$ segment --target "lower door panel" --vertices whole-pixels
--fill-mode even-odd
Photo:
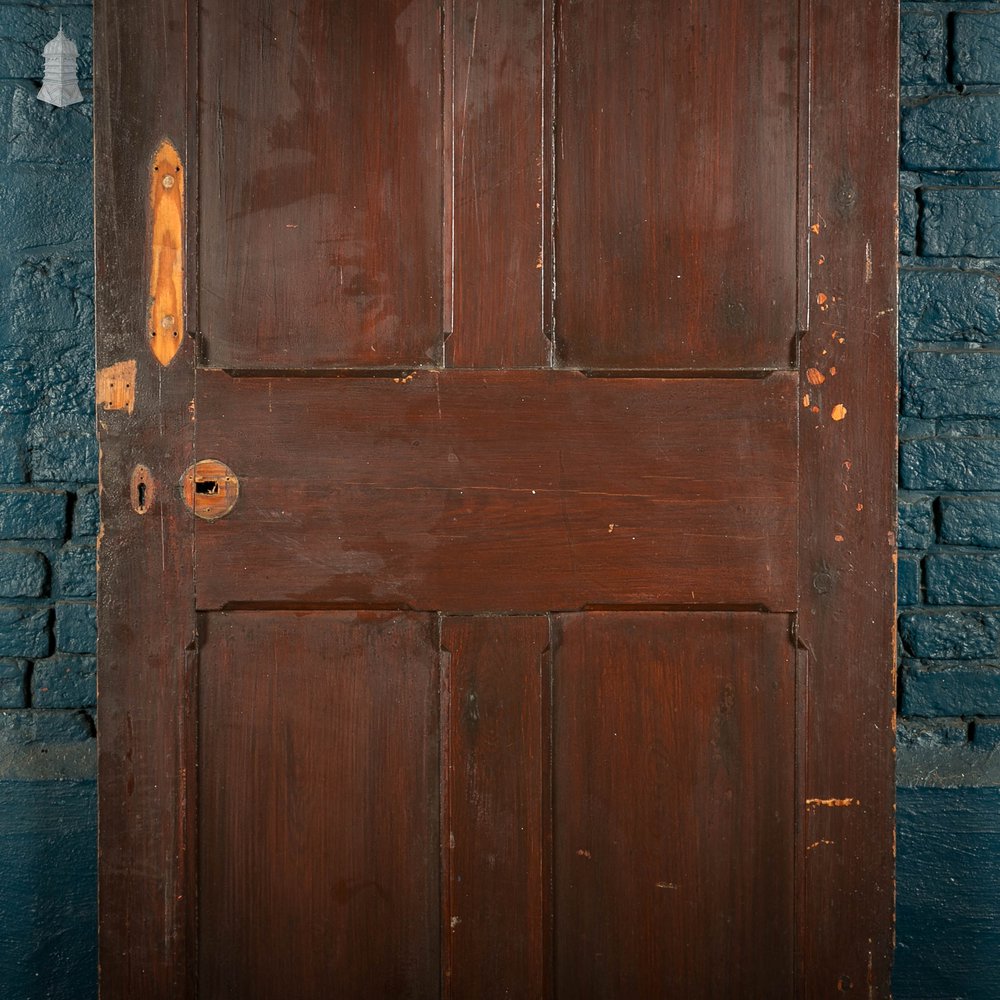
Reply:
[[[795,664],[788,615],[747,612],[590,612],[553,615],[463,616],[395,612],[239,611],[202,614],[199,678],[199,962],[201,995],[209,1000],[279,998],[294,981],[296,998],[411,997],[535,997],[791,996],[793,971]]]

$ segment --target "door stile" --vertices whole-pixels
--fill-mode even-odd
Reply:
[[[872,997],[889,997],[894,905],[893,860],[894,789],[892,767],[895,697],[894,583],[896,344],[895,292],[896,284],[895,201],[896,196],[898,4],[888,0],[852,6],[809,0],[810,62],[808,332],[801,342],[800,519],[800,606],[798,635],[808,659],[804,696],[805,758],[803,762],[804,882],[800,927],[805,997],[823,997],[848,989]]]
[[[189,128],[189,73],[193,33],[186,0],[152,0],[138,5],[101,0],[95,6],[97,85],[95,93],[95,148],[98,384],[124,377],[128,406],[99,394],[101,524],[98,610],[101,725],[99,736],[99,866],[101,991],[104,1000],[140,997],[168,1000],[193,995],[191,950],[193,942],[193,811],[190,800],[195,702],[191,698],[195,655],[192,524],[174,489],[193,456],[194,351],[191,314],[174,307],[193,285],[188,271],[179,282],[178,261],[183,270],[185,229],[190,233],[191,203],[185,197],[194,150]],[[170,347],[176,329],[180,347],[166,366],[154,354],[150,321],[169,296],[174,320],[155,327]],[[161,183],[162,202],[174,215],[154,227],[151,192]],[[169,279],[170,292],[150,288],[154,267]],[[155,167],[174,166],[168,185]],[[133,55],[137,45],[145,46],[141,60]]]

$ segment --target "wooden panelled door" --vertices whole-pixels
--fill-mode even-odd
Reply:
[[[101,974],[104,1000],[390,998],[887,997],[892,950],[895,10],[890,0],[102,0],[97,5],[98,398],[102,445],[100,730]]]

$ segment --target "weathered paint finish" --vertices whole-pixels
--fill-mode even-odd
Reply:
[[[763,379],[592,379],[575,372],[478,372],[463,370],[421,373],[401,384],[387,378],[235,378],[217,370],[198,373],[198,446],[233,467],[249,487],[230,516],[198,532],[198,608],[263,602],[395,607],[456,612],[551,611],[610,605],[735,605],[785,611],[796,606],[794,548],[786,543],[796,530],[796,375],[782,371]],[[297,440],[305,427],[337,429],[303,462]]]
[[[332,969],[356,993],[374,968],[382,995],[434,994],[443,964],[452,982],[473,982],[494,937],[482,924],[441,943],[460,911],[441,907],[441,863],[453,830],[459,859],[483,886],[510,802],[527,827],[503,842],[535,878],[505,880],[500,908],[538,931],[521,954],[506,941],[520,983],[581,997],[658,995],[677,982],[690,994],[736,986],[753,995],[821,997],[855,986],[886,996],[891,929],[891,575],[893,382],[891,212],[893,85],[878,62],[894,29],[892,0],[851,8],[849,33],[823,1],[760,0],[673,10],[642,0],[595,8],[563,1],[485,31],[498,13],[426,2],[274,5],[204,0],[185,34],[180,0],[136,6],[110,0],[109,39],[174,25],[173,52],[202,90],[165,99],[119,51],[108,52],[109,87],[146,143],[191,132],[182,149],[201,233],[188,227],[188,329],[199,330],[199,375],[188,337],[168,369],[138,363],[139,401],[131,421],[105,421],[108,585],[102,606],[112,693],[102,732],[106,986],[111,997],[194,995],[197,972],[215,993],[239,973],[241,994],[326,996]],[[114,247],[103,228],[107,358],[135,357],[134,231]],[[212,455],[239,475],[242,496],[229,517],[210,523],[190,517],[175,486],[197,455]],[[502,659],[476,635],[456,636],[437,663],[432,633],[449,613],[508,617],[533,612]],[[120,486],[137,463],[151,470],[155,517],[137,517]],[[699,176],[696,194],[648,182],[661,152]],[[504,699],[521,696],[512,716],[480,715],[481,669]],[[549,686],[534,614],[560,613]],[[134,205],[136,171],[106,170],[111,205]],[[498,795],[494,812],[465,809],[469,777]],[[694,127],[678,134],[664,96],[679,88]],[[484,239],[500,228],[513,250],[495,267]],[[747,75],[774,89],[765,110],[748,101]],[[843,63],[865,99],[858,110],[843,102]],[[547,125],[549,59],[564,80]],[[101,116],[106,157],[116,157],[110,103]],[[495,171],[499,143],[523,173]],[[539,351],[538,331],[555,335],[556,352]],[[396,823],[383,822],[386,801],[402,803]],[[496,318],[510,300],[515,333]]]
[[[895,691],[894,575],[896,356],[895,320],[896,258],[892,207],[896,198],[898,6],[894,1],[849,5],[812,0],[802,6],[810,55],[803,82],[811,91],[807,138],[801,147],[800,193],[803,200],[799,361],[802,377],[800,392],[811,396],[811,409],[800,408],[800,604],[796,630],[804,664],[798,688],[802,715],[800,908],[802,996],[819,1000],[849,989],[869,998],[889,996],[893,938],[893,768]],[[812,368],[826,376],[819,385],[807,375]]]
[[[149,292],[150,296],[149,333],[152,352],[161,365],[168,366],[182,346],[184,334],[184,173],[179,153],[169,140],[164,140],[156,152],[150,175],[150,231],[151,235]]]
[[[92,777],[30,779],[26,775],[12,779],[0,772],[0,870],[5,874],[0,900],[0,991],[6,1000],[81,1000],[96,996],[97,979],[96,944],[96,784]],[[54,745],[39,745],[35,751],[59,751]]]
[[[901,787],[898,792],[898,881],[905,888],[898,905],[897,957],[893,991],[900,1000],[994,1000],[1000,993],[1000,970],[996,958],[1000,950],[1000,813],[1000,787]]]
[[[104,368],[125,359],[136,359],[136,407],[131,417],[99,413],[101,505],[99,628],[101,639],[98,683],[101,708],[98,761],[101,990],[104,1000],[178,1000],[192,990],[191,938],[194,841],[189,825],[194,815],[190,777],[194,772],[191,690],[195,620],[190,584],[193,522],[175,490],[183,472],[193,461],[194,343],[182,333],[198,324],[180,279],[191,280],[181,256],[191,199],[180,200],[188,182],[181,167],[195,149],[188,129],[189,47],[197,43],[196,25],[186,22],[186,0],[148,0],[140,5],[102,0],[95,5],[95,36],[102,79],[95,92],[95,186],[103,209],[95,214],[97,365]],[[132,476],[137,465],[146,466],[154,486],[150,513],[140,516],[133,505]],[[175,318],[169,329],[151,324],[153,314]],[[131,637],[141,636],[140,645],[130,649]],[[163,341],[161,357],[150,348]]]

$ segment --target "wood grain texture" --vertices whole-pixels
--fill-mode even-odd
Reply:
[[[560,365],[587,368],[784,368],[789,364],[796,325],[796,240],[797,0],[705,0],[694,5],[638,0],[602,3],[561,0],[557,13],[556,206],[556,349]]]
[[[892,908],[892,487],[896,5],[886,0],[843,9],[822,0],[711,0],[698,4],[393,0],[99,1],[97,9],[98,366],[135,373],[131,410],[117,382],[101,417],[101,956],[104,999],[481,995],[596,997],[888,995]],[[150,175],[164,139],[173,143],[186,179],[185,338],[166,369],[149,353]],[[177,484],[197,458],[224,462],[240,484],[239,503],[223,520],[202,523],[187,513]],[[510,368],[548,364],[545,335],[555,333],[555,363],[624,377]]]
[[[551,995],[551,946],[549,753],[550,749],[548,622],[546,617],[444,617],[441,637],[446,679],[445,750],[443,756],[443,859],[444,997],[452,998],[544,997]]]
[[[543,291],[547,275],[545,245],[550,214],[549,165],[545,160],[551,123],[548,102],[551,0],[454,0],[453,5],[454,255],[454,329],[447,346],[449,366],[497,368],[544,367],[548,359]]]
[[[240,503],[225,520],[197,526],[199,608],[253,602],[398,607],[459,612],[573,610],[596,605],[739,605],[794,610],[795,455],[796,383],[794,373],[778,373],[766,379],[592,379],[566,372],[418,373],[411,378],[235,378],[212,371],[199,373],[198,449],[231,467],[241,483]]]
[[[125,410],[131,416],[135,405],[136,363],[133,359],[116,363],[100,369],[96,372],[95,387],[96,404],[99,410],[112,411]]]
[[[370,614],[241,614],[204,617],[201,624],[200,707],[200,995],[211,1000],[272,1000],[283,995],[305,1000],[432,997],[439,992],[438,739],[438,629],[436,616]]]
[[[557,995],[574,998],[735,997],[793,997],[794,791],[795,681],[790,619],[787,615],[655,613],[563,615],[556,618],[553,640],[553,721],[555,951]]]
[[[148,331],[152,352],[162,366],[169,365],[180,349],[184,336],[184,229],[185,225],[184,186],[185,175],[179,153],[169,140],[165,138],[156,152],[150,171],[150,249],[149,314]]]
[[[134,408],[98,412],[102,525],[99,546],[99,867],[101,993],[103,1000],[175,1000],[193,995],[192,903],[194,896],[193,708],[190,667],[195,634],[191,520],[175,499],[175,485],[192,458],[194,376],[192,342],[186,337],[169,367],[163,368],[149,349],[149,295],[155,260],[150,251],[150,186],[157,153],[166,138],[186,164],[193,149],[186,127],[188,46],[193,37],[183,0],[154,0],[140,4],[100,0],[95,5],[95,126],[97,367],[135,361]],[[130,486],[137,466],[148,467],[148,505],[143,515],[133,509]],[[137,39],[157,40],[138,58]],[[168,271],[177,277],[176,247]]]
[[[435,0],[311,0],[275,5],[265,0],[205,0],[200,4],[201,130],[202,311],[206,357],[214,364],[254,368],[424,365],[440,360],[442,338],[442,206],[441,15]]]
[[[809,334],[801,341],[802,393],[810,393],[811,406],[801,413],[800,639],[809,668],[799,707],[806,728],[802,776],[803,895],[800,913],[802,996],[820,998],[848,991],[868,997],[889,997],[893,936],[893,760],[895,695],[894,546],[896,460],[896,252],[893,208],[896,196],[898,7],[892,0],[847,7],[812,0],[810,45],[812,109],[808,152],[811,199],[804,228],[809,236]],[[809,800],[852,800],[848,806],[808,805]],[[819,387],[809,382],[810,367],[828,376]]]

